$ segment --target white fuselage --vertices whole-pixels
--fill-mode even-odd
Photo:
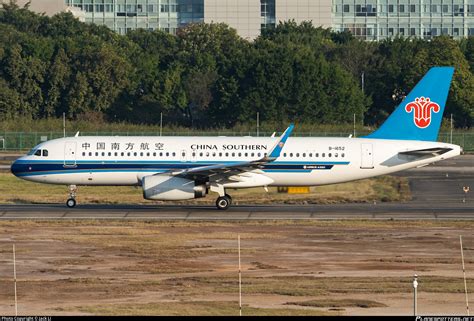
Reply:
[[[20,158],[12,166],[12,173],[24,179],[42,183],[76,185],[141,185],[142,177],[174,170],[229,162],[259,160],[271,150],[279,139],[266,137],[130,137],[87,137],[83,136],[57,139],[40,144],[28,155]],[[391,173],[428,164],[459,155],[462,151],[459,146],[445,143],[420,141],[355,138],[306,138],[290,137],[284,147],[279,158],[267,164],[262,168],[235,175],[223,186],[227,188],[244,188],[260,186],[310,186],[340,183]],[[437,156],[432,155],[419,157],[398,154],[402,152],[431,148],[451,148],[450,152]],[[40,156],[34,154],[38,149],[42,151]],[[43,156],[43,150],[47,150],[47,156]]]

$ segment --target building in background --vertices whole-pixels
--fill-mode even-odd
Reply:
[[[40,14],[44,14],[50,16],[62,12],[70,12],[77,18],[81,21],[86,22],[85,13],[77,7],[68,6],[64,0],[16,0],[16,4],[20,7],[22,7],[29,3],[29,10]],[[10,0],[0,0],[0,4],[6,3],[6,4],[10,3]]]
[[[334,31],[342,31],[347,30],[351,32],[357,37],[367,40],[379,40],[399,35],[407,37],[417,37],[427,39],[441,35],[447,35],[458,38],[474,35],[474,0],[400,0],[396,1],[380,0],[333,0],[332,27]]]
[[[83,21],[107,26],[120,34],[124,34],[131,30],[139,28],[150,30],[160,29],[173,34],[181,27],[193,22],[223,22],[236,29],[239,35],[248,40],[254,39],[260,34],[262,29],[273,27],[283,21],[294,20],[299,23],[303,21],[310,21],[317,27],[331,28],[336,31],[349,31],[359,38],[366,40],[379,40],[400,35],[407,37],[418,37],[428,39],[432,37],[445,34],[457,39],[474,34],[474,0],[398,0],[394,1],[384,0],[32,0],[30,8],[37,12],[44,12],[49,15],[62,11],[71,11]],[[19,4],[26,3],[26,0],[18,0]]]
[[[223,22],[236,29],[239,35],[246,39],[255,39],[260,33],[262,28],[271,27],[282,21],[293,19],[298,22],[311,20],[315,26],[331,27],[331,0],[65,0],[66,5],[79,8],[85,12],[85,18],[87,22],[105,25],[121,34],[125,34],[127,31],[139,28],[150,30],[160,29],[174,34],[178,28],[193,22],[219,23]]]
[[[86,22],[104,25],[121,34],[125,34],[129,31],[134,29],[141,28],[148,30],[160,29],[170,33],[175,34],[177,29],[189,23],[204,21],[204,0],[64,0],[66,5],[76,7],[85,12],[85,16]]]

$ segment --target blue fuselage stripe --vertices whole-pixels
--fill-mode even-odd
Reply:
[[[75,166],[66,166],[64,161],[36,161],[18,160],[12,166],[12,171],[15,175],[20,176],[48,175],[55,174],[66,174],[96,172],[163,172],[171,170],[184,169],[219,164],[236,163],[234,162],[196,162],[134,161],[78,161]],[[312,170],[331,169],[335,165],[348,165],[350,162],[273,162],[261,167],[266,172],[311,172]],[[66,164],[73,164],[73,162],[66,162]]]

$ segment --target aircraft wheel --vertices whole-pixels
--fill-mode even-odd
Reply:
[[[227,196],[219,197],[218,198],[216,202],[216,207],[220,210],[226,210],[230,207],[231,203],[231,198],[226,195]]]
[[[228,194],[225,194],[225,195],[230,201],[230,205],[232,205],[233,199],[232,201],[232,197]]]
[[[74,198],[69,198],[71,199],[68,199],[66,203],[67,207],[72,208],[74,208],[76,206],[76,202]]]

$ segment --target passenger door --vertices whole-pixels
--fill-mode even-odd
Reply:
[[[361,144],[361,164],[360,168],[363,169],[372,169],[374,168],[373,161],[373,145],[369,143],[365,143]]]
[[[76,165],[76,142],[67,142],[65,143],[64,156],[64,167],[75,167]]]

